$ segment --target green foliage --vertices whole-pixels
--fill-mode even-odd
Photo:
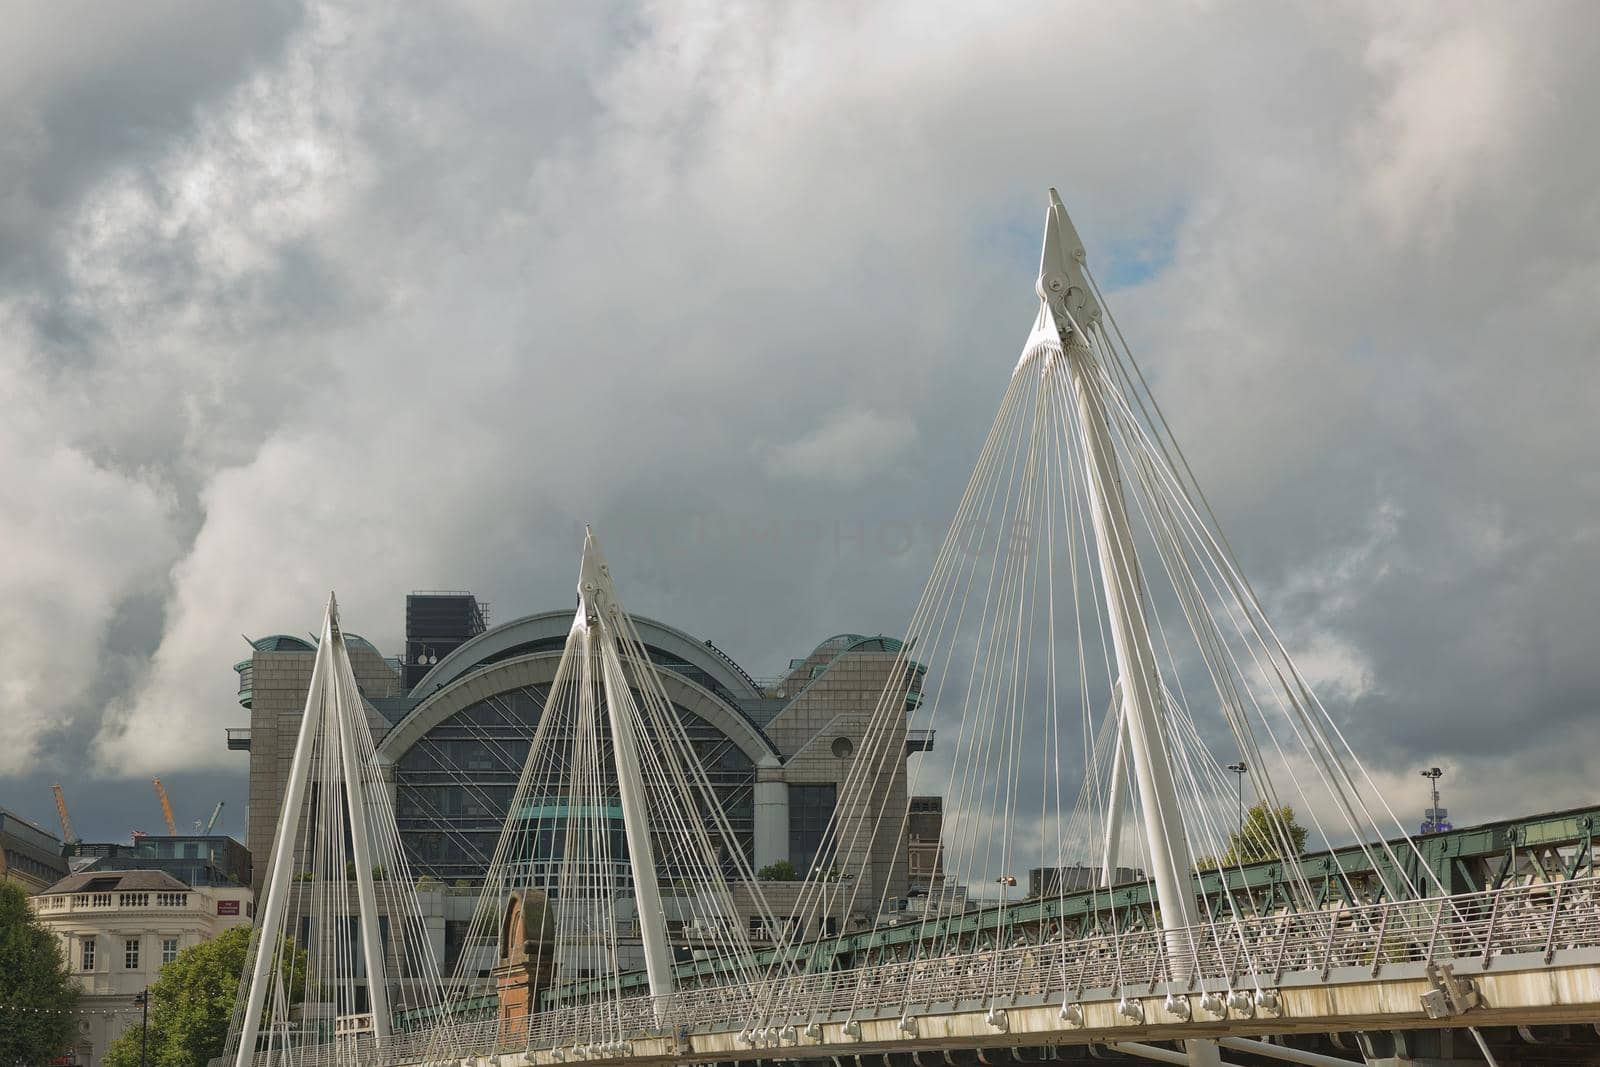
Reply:
[[[222,1054],[242,973],[246,962],[250,932],[248,927],[234,927],[215,938],[184,950],[171,962],[164,965],[156,982],[149,989],[149,1026],[147,1060],[150,1067],[206,1067],[208,1061]],[[104,1067],[139,1067],[141,1027],[136,1024],[122,1033],[108,1048],[103,1063]],[[284,975],[290,1000],[301,1000],[305,984],[306,962],[303,950],[297,950],[292,960],[285,962]]]
[[[380,865],[375,865],[372,869],[372,876],[375,881],[382,881],[386,880],[386,871],[384,867]],[[347,861],[345,875],[347,881],[354,881],[356,877],[356,864],[352,861]]]
[[[40,1064],[67,1050],[75,1034],[76,1020],[70,1013],[77,1003],[78,988],[60,954],[55,936],[40,925],[28,905],[26,893],[16,884],[0,881],[0,1065]]]
[[[1262,802],[1247,808],[1241,832],[1229,832],[1229,848],[1220,861],[1223,866],[1253,863],[1271,859],[1283,858],[1281,842],[1286,838],[1292,846],[1293,856],[1297,857],[1304,854],[1307,831],[1296,822],[1293,807],[1284,806],[1273,812]]]
[[[787,860],[781,860],[763,867],[757,873],[757,879],[764,881],[796,881],[801,878],[792,863]]]

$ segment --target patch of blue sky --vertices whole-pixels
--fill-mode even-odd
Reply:
[[[1108,292],[1139,286],[1155,278],[1171,264],[1175,252],[1177,232],[1183,216],[1181,205],[1174,204],[1153,218],[1139,233],[1108,236],[1075,216],[1074,221],[1088,246],[1090,266],[1103,289]],[[1018,205],[980,222],[975,237],[980,248],[995,253],[1008,263],[1015,262],[1019,269],[1037,270],[1043,219],[1043,211]]]

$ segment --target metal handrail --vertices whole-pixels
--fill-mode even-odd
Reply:
[[[619,1058],[630,1041],[699,1032],[737,1033],[753,1044],[761,1031],[869,1014],[904,1013],[963,1003],[994,1006],[1029,998],[1078,999],[1087,990],[1154,991],[1162,980],[1190,991],[1263,991],[1289,975],[1326,982],[1341,967],[1362,970],[1367,981],[1386,965],[1475,959],[1485,966],[1497,955],[1531,954],[1549,964],[1561,950],[1600,947],[1600,876],[1564,882],[1509,887],[1477,893],[1229,919],[1225,928],[1190,927],[1184,980],[1174,982],[1163,931],[1155,929],[878,963],[834,972],[780,975],[758,983],[692,988],[659,998],[642,995],[505,1019],[463,1020],[392,1036],[358,1062],[397,1064],[532,1049],[573,1048],[584,1058]],[[291,1062],[303,1067],[340,1067],[357,1062],[349,1042],[298,1049]]]

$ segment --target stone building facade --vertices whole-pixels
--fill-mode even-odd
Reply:
[[[82,990],[78,1014],[79,1031],[70,1056],[77,1067],[98,1067],[108,1045],[126,1028],[139,1022],[141,1009],[136,998],[154,982],[162,967],[183,950],[233,927],[252,921],[254,895],[246,885],[192,887],[159,870],[86,871],[65,877],[29,900],[41,924],[56,937],[69,969]]]

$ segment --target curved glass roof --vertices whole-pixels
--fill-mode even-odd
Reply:
[[[280,652],[284,651],[305,652],[315,651],[314,645],[306,639],[284,634],[275,634],[256,639],[251,642],[256,650],[268,652]]]

